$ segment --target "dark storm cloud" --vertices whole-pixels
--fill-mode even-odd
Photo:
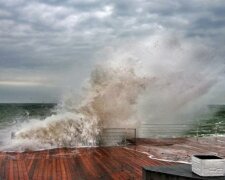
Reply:
[[[18,79],[27,83],[21,84],[25,90],[32,78],[35,82],[38,78],[39,89],[45,88],[44,84],[47,81],[58,90],[62,87],[62,83],[67,77],[67,72],[74,71],[79,71],[79,77],[87,75],[94,62],[93,57],[94,53],[109,43],[117,40],[133,38],[141,38],[152,34],[159,31],[165,31],[182,34],[189,38],[198,38],[202,41],[220,47],[224,47],[225,27],[225,20],[224,16],[225,8],[225,4],[223,0],[189,0],[191,1],[181,0],[168,1],[166,0],[153,0],[149,1],[139,0],[119,0],[111,1],[89,0],[85,1],[79,0],[38,0],[10,0],[6,1],[0,0],[0,81],[7,86],[6,80],[14,82]],[[12,83],[7,88],[14,89],[15,93],[18,88],[18,84],[14,87]],[[75,81],[80,81],[77,77]],[[50,94],[54,94],[49,89]]]

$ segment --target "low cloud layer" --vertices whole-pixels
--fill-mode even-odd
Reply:
[[[164,0],[154,0],[150,1],[138,0],[131,0],[127,1],[121,0],[112,1],[88,0],[84,1],[78,0],[67,0],[63,1],[55,0],[38,1],[18,0],[10,0],[6,1],[0,0],[0,102],[56,102],[64,90],[64,88],[72,79],[79,89],[82,81],[86,78],[95,62],[96,52],[114,43],[127,42],[131,39],[139,39],[151,36],[153,34],[162,32],[181,35],[187,38],[192,38],[217,50],[212,52],[224,57],[225,39],[225,4],[223,0],[189,0],[191,1],[179,0],[170,1]]]

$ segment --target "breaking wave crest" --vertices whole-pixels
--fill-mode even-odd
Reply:
[[[107,127],[136,127],[137,123],[135,119],[137,99],[139,95],[146,87],[148,81],[145,77],[140,77],[135,74],[134,69],[130,67],[126,67],[119,69],[115,69],[106,65],[104,66],[97,66],[91,75],[89,82],[89,87],[86,87],[85,97],[78,106],[73,107],[70,103],[64,102],[63,106],[59,109],[57,114],[49,117],[42,121],[38,120],[33,120],[28,123],[21,124],[22,129],[16,132],[13,145],[10,145],[10,149],[17,149],[24,150],[24,148],[29,149],[44,148],[63,147],[86,146],[92,146],[96,145],[98,136],[102,128]]]

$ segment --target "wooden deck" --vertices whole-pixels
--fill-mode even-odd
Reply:
[[[59,180],[63,179],[68,180],[74,179],[79,180],[112,179],[142,179],[142,166],[172,165],[172,163],[155,160],[150,159],[147,155],[139,152],[121,147],[99,147],[97,148],[90,148],[68,149],[64,148],[60,149],[47,150],[35,152],[13,153],[6,153],[0,152],[0,180],[26,180],[30,179],[53,180]]]

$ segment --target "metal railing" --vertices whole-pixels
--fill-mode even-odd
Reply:
[[[196,137],[197,139],[200,137],[213,135],[216,138],[220,136],[221,135],[225,135],[225,123],[200,123],[196,124],[141,124],[139,128],[135,129],[136,128],[102,128],[102,130],[95,142],[97,142],[96,145],[103,146],[125,146],[129,144],[136,144],[136,141],[137,137],[140,138],[156,138],[161,137],[165,138],[176,137]],[[14,138],[14,133],[12,133],[10,137]],[[91,144],[87,142],[86,145],[88,146]]]
[[[97,141],[99,146],[124,146],[130,144],[136,144],[136,141],[137,137],[140,138],[169,138],[190,137],[194,137],[198,140],[199,137],[212,136],[214,136],[216,140],[218,136],[225,135],[225,123],[199,123],[197,124],[141,124],[141,125],[137,130],[133,128],[103,128],[102,131],[99,136]]]
[[[103,146],[121,146],[129,144],[135,144],[136,142],[136,129],[132,128],[103,128],[98,138],[98,145]]]
[[[211,135],[216,136],[221,135],[225,135],[225,123],[199,123],[197,124],[142,124],[138,130],[138,136],[147,138],[156,137],[196,137],[209,136]]]

